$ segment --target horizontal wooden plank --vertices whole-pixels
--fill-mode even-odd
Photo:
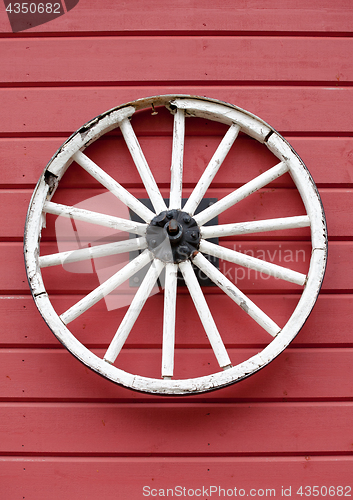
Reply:
[[[105,454],[128,455],[208,455],[284,454],[309,455],[313,454],[352,453],[351,429],[352,403],[270,403],[200,404],[196,406],[181,402],[177,404],[153,404],[45,403],[0,403],[0,422],[2,437],[0,444],[0,454],[75,454],[100,455]]]
[[[353,139],[348,137],[298,137],[286,136],[286,138],[302,158],[313,176],[317,186],[339,186],[353,187]],[[24,138],[0,139],[0,160],[3,167],[0,180],[2,188],[35,186],[45,166],[65,139],[60,137],[54,138]],[[215,179],[216,185],[237,185],[246,182],[248,178],[256,175],[256,168],[259,162],[264,167],[272,167],[274,158],[265,147],[249,139],[239,137],[223,164]],[[185,157],[188,165],[183,174],[188,176],[189,182],[196,182],[220,141],[220,136],[210,136],[198,137],[188,136],[185,145]],[[161,168],[169,164],[171,159],[171,137],[157,136],[147,137],[141,136],[139,140],[146,157],[155,170],[157,163],[161,166],[157,179],[159,184],[166,184],[170,181],[168,168]],[[86,154],[103,167],[113,176],[116,168],[116,154],[130,165],[130,157],[120,137],[109,140],[101,139],[89,147]],[[61,186],[84,187],[93,187],[95,181],[81,169],[72,166],[61,181]],[[124,168],[125,183],[129,185],[136,181],[136,168]],[[229,179],[229,169],[245,164],[247,168],[237,169],[237,178],[231,183]],[[275,186],[284,186],[285,176],[274,181]]]
[[[320,194],[325,212],[329,238],[332,237],[350,237],[351,233],[351,229],[353,229],[353,224],[351,227],[351,214],[353,214],[353,190],[325,189],[320,189]],[[345,200],[345,209],[336,201],[340,198]]]
[[[70,37],[60,38],[0,39],[0,63],[2,68],[0,83],[47,83],[108,82],[112,83],[159,82],[211,82],[230,81],[264,82],[268,81],[323,82],[353,82],[353,71],[351,63],[351,55],[353,48],[353,38],[319,38],[283,37],[192,37],[125,37],[103,37],[95,38],[93,51],[91,37],[76,38]],[[112,60],[118,61],[119,70],[112,64]]]
[[[47,500],[49,495],[52,500],[60,500],[70,496],[92,500],[98,497],[109,498],[128,498],[132,500],[141,500],[144,491],[151,496],[158,492],[166,497],[168,489],[176,493],[203,494],[204,499],[210,492],[210,486],[214,487],[212,495],[223,494],[222,489],[236,491],[238,497],[243,494],[242,489],[249,495],[250,490],[259,496],[278,497],[285,491],[293,497],[302,485],[304,493],[307,486],[319,485],[319,491],[325,493],[325,487],[333,486],[330,493],[338,491],[337,486],[349,486],[342,493],[349,493],[351,484],[352,458],[343,456],[329,457],[305,456],[301,457],[208,457],[156,458],[104,457],[93,458],[75,457],[0,457],[2,471],[5,479],[0,486],[0,493],[8,500],[16,500],[22,496],[32,496],[39,500]]]
[[[341,295],[321,294],[309,318],[293,342],[295,346],[352,347],[351,325],[353,321],[353,296],[348,294]],[[0,300],[0,319],[3,326],[0,344],[2,348],[17,347],[59,347],[59,343],[42,319],[31,296],[3,296]],[[224,340],[230,347],[253,347],[264,346],[269,340],[267,335],[247,314],[239,314],[240,310],[219,294],[208,294],[207,299],[216,322]],[[78,320],[72,324],[72,330],[79,340],[89,347],[102,347],[107,345],[126,311],[126,307],[108,311],[105,302],[101,301]],[[162,309],[163,296],[155,295],[150,298],[142,312],[135,329],[128,338],[126,346],[135,348],[144,345],[151,347],[159,347],[161,340],[161,316],[155,312]],[[199,320],[187,295],[182,294],[178,298],[178,306],[185,314],[177,316],[177,334],[176,341],[177,347],[203,347],[209,344],[207,339],[200,334],[196,344],[194,332],[201,331]],[[294,295],[276,296],[251,294],[249,297],[272,318],[280,325],[284,325],[297,304],[298,296]],[[52,298],[53,307],[60,313],[68,309],[72,302],[77,302],[82,296],[58,296]],[[104,317],[104,329],[100,326]]]
[[[297,190],[276,189],[268,188],[257,192],[234,208],[219,215],[218,220],[219,224],[304,215],[305,211]],[[339,238],[353,236],[353,193],[351,189],[321,189],[320,193],[326,214],[329,237]],[[0,211],[8,214],[0,220],[0,232],[2,240],[18,238],[22,238],[24,226],[31,196],[33,190],[14,189],[0,190]],[[129,215],[128,209],[116,200],[114,196],[100,190],[78,188],[74,190],[58,190],[52,201],[87,209],[128,219]],[[68,220],[61,217],[59,223],[56,216],[47,215],[47,229],[43,231],[43,239],[54,239],[63,240],[72,236],[72,229]],[[296,239],[308,239],[309,229],[293,229],[263,233],[258,233],[235,239],[273,239],[277,240]],[[77,230],[82,241],[89,238],[92,245],[105,237],[113,236],[117,233],[112,230],[81,222],[77,224]],[[230,190],[215,189],[207,192],[206,197],[219,199],[227,194]],[[138,198],[143,198],[148,196],[141,190],[132,190]],[[163,188],[162,192],[165,197],[169,198],[168,190]],[[185,196],[189,196],[190,190],[186,190]],[[61,230],[55,224],[60,224]],[[10,206],[12,211],[7,211]],[[126,237],[121,234],[120,238]]]
[[[0,102],[3,118],[0,125],[0,134],[63,134],[68,135],[96,116],[113,107],[135,99],[153,95],[178,93],[183,94],[202,95],[230,102],[257,115],[278,130],[285,133],[296,132],[306,133],[310,132],[338,134],[351,131],[351,120],[346,110],[353,105],[353,87],[331,87],[299,86],[291,87],[281,86],[277,87],[255,86],[214,86],[156,85],[146,86],[113,87],[115,86],[72,88],[13,88],[0,90]]]
[[[348,293],[352,290],[351,262],[353,251],[352,241],[331,242],[329,249],[328,265],[322,289],[326,291],[340,291]],[[28,285],[23,262],[23,249],[21,243],[0,243],[0,265],[2,294],[23,293],[28,292]],[[293,269],[300,272],[304,271],[309,260],[311,244],[307,242],[291,242],[286,244],[279,242],[261,242],[261,248],[254,248],[254,242],[244,242],[241,248],[237,247],[241,251],[249,250],[255,251],[254,256],[260,257],[264,253],[274,259],[275,264],[279,258],[284,266],[294,264]],[[50,287],[49,290],[59,293],[75,292],[73,281],[79,286],[79,290],[90,290],[99,284],[96,274],[77,274],[67,272],[60,267],[43,269],[46,278],[52,281],[53,291]],[[278,292],[281,288],[277,280],[264,278],[259,282],[252,281],[254,271],[238,271],[237,278],[238,285],[242,284],[243,291],[252,292],[277,289]],[[288,292],[292,290],[298,294],[299,290],[297,285],[286,284],[282,287]],[[110,266],[105,269],[109,270]]]
[[[193,400],[231,401],[242,400],[281,401],[302,400],[306,401],[331,400],[347,400],[353,397],[353,349],[320,349],[316,348],[304,349],[287,348],[284,352],[264,369],[239,383],[220,390],[192,397]],[[86,401],[130,401],[143,400],[153,402],[165,400],[136,392],[114,385],[86,368],[65,350],[41,349],[0,349],[0,360],[2,384],[1,401]],[[213,352],[209,349],[189,349],[176,349],[175,356],[175,378],[191,378],[219,371]],[[123,349],[115,364],[127,372],[160,379],[161,374],[161,349]],[[234,365],[253,356],[260,349],[228,349],[229,356]],[[102,359],[105,350],[93,350]]]
[[[180,1],[174,0],[168,4],[168,16],[160,16],[166,5],[160,0],[152,0],[149,4],[149,8],[141,14],[141,10],[139,2],[135,0],[120,6],[117,10],[115,0],[105,0],[100,2],[99,6],[82,1],[73,9],[66,14],[46,24],[30,29],[24,33],[46,33],[66,32],[70,33],[91,32],[128,32],[132,31],[141,32],[148,31],[155,32],[172,31],[176,32],[195,31],[205,32],[212,31],[220,32],[224,31],[239,32],[247,31],[334,32],[351,31],[352,21],[352,14],[351,3],[347,0],[339,0],[333,5],[330,0],[321,1],[317,0],[311,2],[288,0],[281,2],[277,0],[265,8],[260,0],[252,1],[250,6],[245,0],[234,5],[233,1],[197,2]],[[0,31],[6,33],[12,32],[4,9],[0,17]]]

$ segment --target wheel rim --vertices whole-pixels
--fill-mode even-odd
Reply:
[[[24,248],[27,276],[34,300],[47,325],[68,350],[88,367],[114,382],[139,391],[163,394],[192,394],[220,388],[239,381],[263,368],[285,349],[302,327],[316,301],[325,272],[327,245],[325,216],[317,189],[305,165],[284,138],[261,119],[235,106],[214,100],[192,96],[170,95],[141,99],[115,108],[90,121],[68,139],[49,162],[38,183],[31,200],[26,221]],[[40,240],[46,213],[69,217],[134,233],[138,237],[120,243],[119,249],[106,246],[102,251],[107,255],[139,249],[143,252],[117,273],[59,316],[53,306],[43,280],[41,268],[53,265],[53,259],[63,259],[62,255],[40,256]],[[274,339],[261,351],[238,365],[233,366],[192,267],[191,262],[206,275],[241,308],[249,314]],[[165,280],[162,343],[162,379],[129,373],[113,365],[163,268],[165,270]],[[173,379],[178,268],[182,274],[220,368],[218,372],[189,379]],[[310,226],[312,251],[309,270],[307,275],[207,242],[208,238],[303,227]],[[103,358],[99,357],[86,347],[72,334],[67,325],[149,263],[152,263]],[[204,253],[299,285],[303,291],[297,306],[285,325],[281,328],[205,258]],[[240,131],[258,141],[270,150],[279,161],[275,166],[264,172],[199,213],[195,212]],[[204,226],[209,221],[288,171],[305,205],[306,215],[212,226]],[[169,207],[165,202],[135,136],[130,120],[137,111],[166,106],[174,116]],[[143,224],[60,205],[50,201],[62,177],[73,161],[77,163],[143,220]],[[154,209],[149,209],[92,161],[83,152],[90,144],[119,126]],[[185,119],[190,116],[221,122],[229,127],[213,156],[182,208],[182,195]],[[166,243],[170,250],[169,254],[156,251]],[[160,241],[160,233],[152,233],[156,228],[164,233]]]

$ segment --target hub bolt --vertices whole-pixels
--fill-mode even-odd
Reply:
[[[168,227],[168,229],[167,230],[169,234],[174,235],[178,233],[179,231],[179,226],[176,220],[174,219],[173,219],[169,222]]]

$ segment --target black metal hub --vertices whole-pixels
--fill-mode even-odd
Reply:
[[[198,249],[200,241],[200,231],[198,226],[194,219],[188,214],[180,210],[168,210],[161,213],[153,218],[147,229],[146,236],[149,250],[159,259],[165,262],[170,262],[179,263],[188,259]]]

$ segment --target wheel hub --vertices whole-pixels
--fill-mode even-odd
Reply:
[[[161,213],[153,218],[147,229],[146,236],[149,250],[153,253],[153,255],[164,262],[170,262],[179,263],[188,259],[194,252],[198,250],[200,241],[200,231],[198,226],[194,219],[187,213],[180,210],[168,210]]]

